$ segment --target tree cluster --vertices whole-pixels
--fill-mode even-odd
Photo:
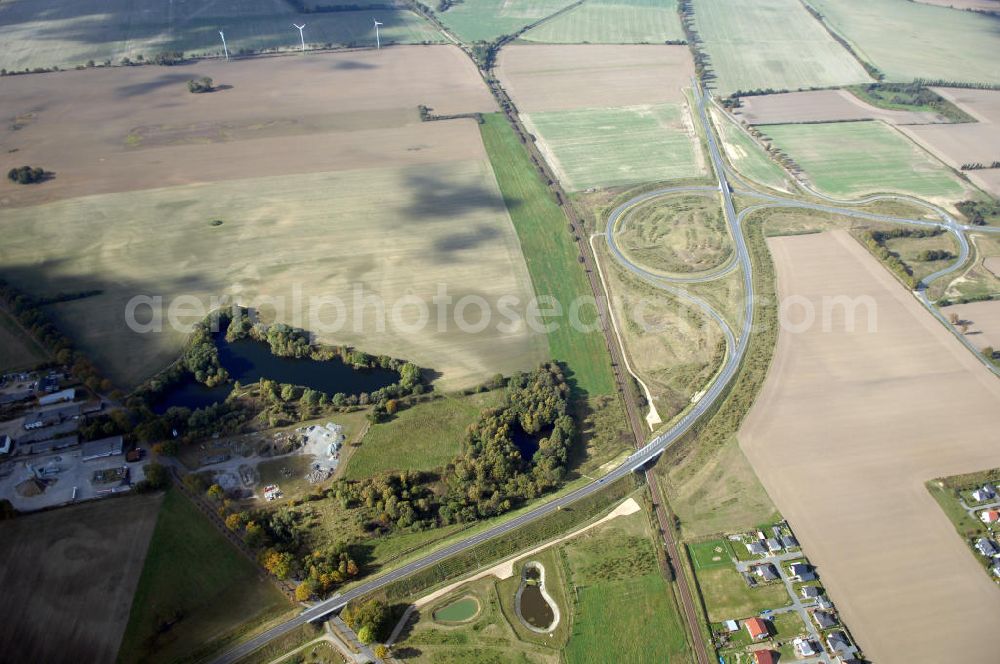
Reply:
[[[209,77],[201,77],[203,78],[189,80],[187,84],[189,92],[194,93],[204,93],[211,92],[215,89],[213,79]]]
[[[996,222],[1000,221],[1000,201],[995,200],[985,201],[978,201],[966,200],[956,204],[957,209],[974,225],[986,225],[992,222]]]
[[[994,160],[988,165],[981,162],[965,163],[961,165],[961,170],[972,170],[995,169],[1000,168],[1000,160]]]
[[[950,251],[944,250],[925,250],[918,253],[915,259],[922,262],[930,262],[942,260],[948,260],[956,257]]]
[[[389,630],[392,626],[392,616],[388,606],[380,600],[371,599],[361,603],[352,603],[347,605],[341,613],[341,619],[357,633],[359,640],[366,644],[370,644],[375,641],[384,641],[389,635]]]
[[[20,167],[11,168],[8,172],[7,176],[10,181],[19,184],[31,184],[43,181],[48,175],[46,171],[39,167],[33,167],[25,165]]]
[[[199,382],[211,387],[224,383],[229,379],[228,372],[222,367],[218,350],[211,327],[205,320],[196,324],[183,354],[183,363],[185,367],[195,378]]]

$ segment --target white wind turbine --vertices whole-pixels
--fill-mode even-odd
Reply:
[[[380,22],[373,18],[377,45],[377,49],[380,49],[380,43],[379,26],[384,24]]]
[[[229,61],[229,58],[228,47],[227,47],[223,31],[219,30],[220,37],[221,37],[224,49],[226,59]]]
[[[298,29],[300,33],[301,49],[303,53],[305,50],[303,31],[305,24],[302,25],[292,24],[292,26]]]

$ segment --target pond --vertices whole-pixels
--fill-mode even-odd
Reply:
[[[515,421],[511,429],[511,439],[525,461],[532,461],[534,454],[538,451],[540,444],[540,440],[549,436],[554,429],[554,425],[548,425],[544,427],[536,434],[528,434],[522,427],[519,422]]]
[[[523,623],[533,631],[543,633],[549,632],[557,626],[559,619],[559,612],[555,603],[546,591],[545,586],[545,574],[544,567],[538,562],[528,562],[522,570],[522,579],[515,598],[515,611]]]
[[[476,599],[472,597],[464,597],[448,604],[433,613],[434,619],[443,622],[464,622],[470,620],[476,616],[479,610],[479,605]]]
[[[348,395],[358,395],[364,392],[371,392],[396,383],[399,379],[399,373],[385,368],[356,369],[337,358],[326,361],[317,361],[306,358],[281,357],[272,354],[268,343],[245,339],[229,342],[220,334],[216,340],[221,364],[233,379],[243,384],[253,383],[265,378],[284,384],[291,384],[309,388],[331,395],[339,392]],[[202,408],[225,399],[231,389],[231,384],[208,388],[189,377],[168,390],[154,405],[154,411],[161,413],[174,406],[181,406],[193,409]]]

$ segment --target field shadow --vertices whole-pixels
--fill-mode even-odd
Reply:
[[[431,175],[408,175],[404,187],[415,193],[414,201],[398,211],[411,221],[438,221],[444,216],[458,216],[478,211],[483,211],[501,214],[506,210],[504,202],[495,191],[478,184],[455,184]]]
[[[165,87],[173,85],[180,85],[187,82],[191,77],[183,73],[168,73],[160,76],[152,80],[142,82],[118,87],[115,91],[116,96],[120,98],[130,98],[145,95]],[[182,89],[178,86],[178,93],[189,94],[186,89]]]
[[[333,64],[332,68],[336,70],[368,70],[377,69],[379,65],[353,60],[344,60]]]
[[[438,253],[451,253],[475,249],[488,242],[497,238],[502,234],[494,226],[480,225],[475,228],[464,232],[458,232],[446,237],[435,239],[432,245],[434,251]]]

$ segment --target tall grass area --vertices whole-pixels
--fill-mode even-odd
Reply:
[[[256,567],[223,537],[184,495],[171,489],[164,499],[135,594],[128,623],[118,657],[121,663],[140,662],[147,663],[184,661],[215,638],[230,636],[294,609],[283,594],[259,575]]]
[[[489,114],[481,126],[482,137],[501,191],[518,236],[536,294],[555,297],[566,313],[576,298],[593,296],[578,260],[578,252],[567,226],[567,220],[543,182],[539,178],[528,154],[502,114]],[[557,318],[558,326],[548,334],[549,346],[553,359],[567,364],[576,388],[590,395],[609,394],[615,390],[609,357],[601,331],[582,332],[570,325],[568,316]],[[579,315],[587,322],[593,309],[585,306]]]

